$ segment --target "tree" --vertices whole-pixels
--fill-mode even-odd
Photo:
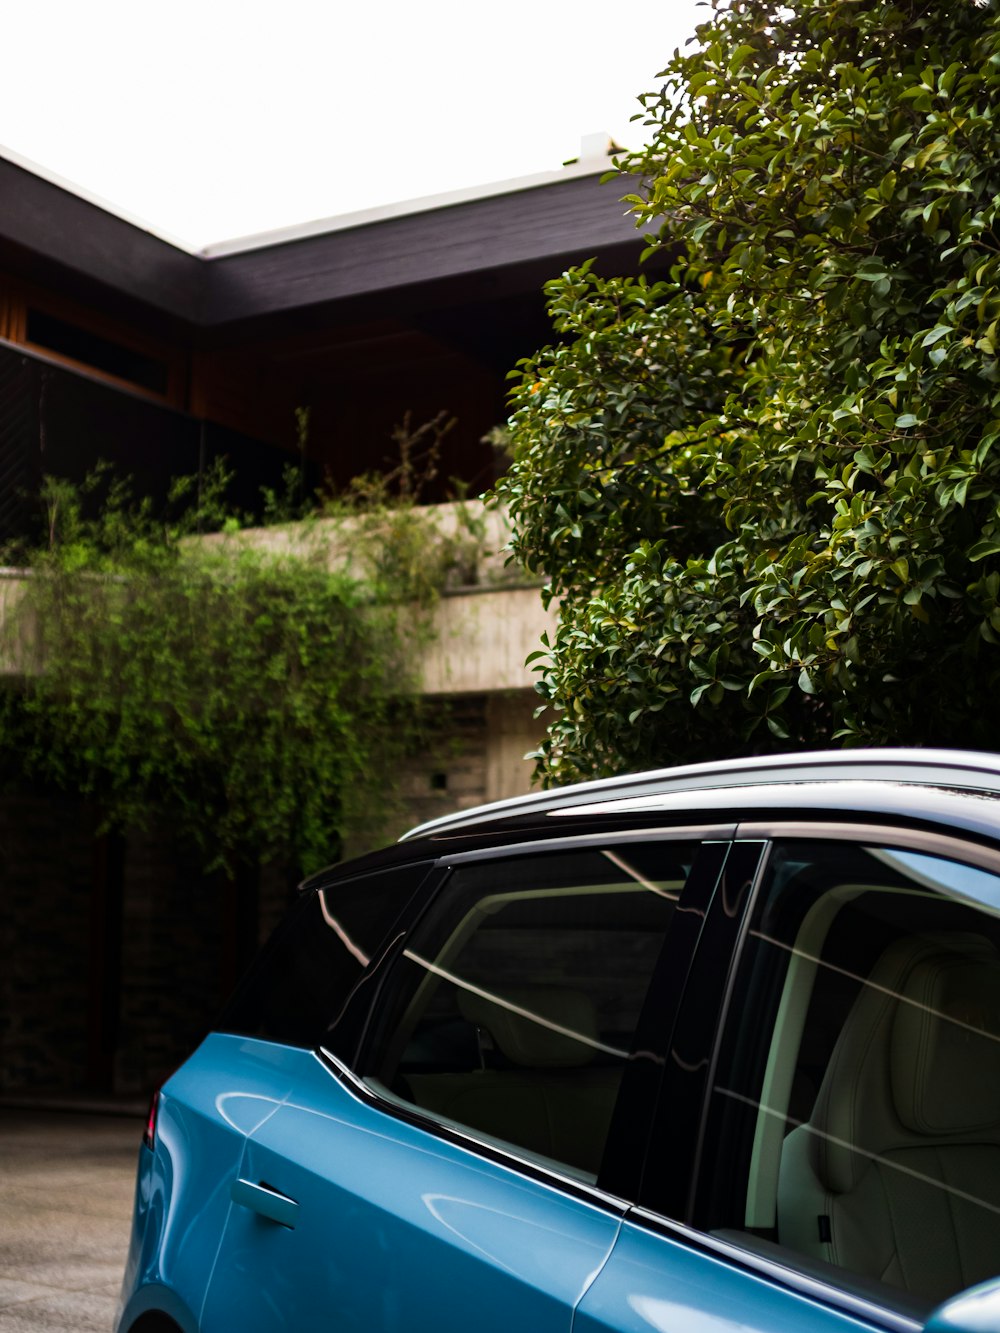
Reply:
[[[719,0],[688,53],[674,53],[659,92],[641,98],[650,147],[620,164],[638,181],[628,199],[648,237],[648,254],[670,262],[667,279],[600,278],[585,264],[547,285],[556,342],[520,364],[513,393],[513,467],[497,488],[513,516],[515,557],[550,578],[546,595],[561,599],[561,629],[539,663],[539,692],[553,714],[538,765],[547,782],[676,761],[824,744],[937,743],[1000,748],[1000,386],[997,365],[1000,318],[1000,133],[1000,22],[993,2],[927,6],[919,0]]]

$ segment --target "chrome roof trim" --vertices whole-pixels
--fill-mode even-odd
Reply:
[[[576,807],[587,806],[590,812],[610,813],[659,804],[668,809],[667,797],[676,794],[764,785],[814,783],[854,780],[973,791],[1000,795],[1000,755],[974,751],[908,748],[832,750],[699,763],[583,783],[509,799],[442,816],[410,829],[399,841],[450,834],[509,818],[581,813]]]

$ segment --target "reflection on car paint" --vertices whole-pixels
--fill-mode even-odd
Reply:
[[[282,1104],[280,1100],[258,1093],[248,1093],[240,1091],[218,1093],[215,1099],[215,1106],[221,1118],[234,1129],[245,1135],[252,1134],[277,1107]]]

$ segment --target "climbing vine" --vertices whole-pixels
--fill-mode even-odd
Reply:
[[[414,490],[370,483],[317,508],[291,531],[250,533],[225,505],[225,472],[175,481],[163,511],[134,494],[128,482],[100,470],[80,488],[51,478],[43,489],[45,536],[35,547],[6,554],[20,572],[9,582],[1,645],[8,687],[0,691],[0,752],[6,777],[81,795],[98,803],[106,828],[129,829],[163,816],[199,848],[207,870],[282,861],[306,872],[335,858],[345,836],[355,845],[378,834],[388,812],[394,772],[421,734],[414,651],[431,632],[427,611],[452,552],[436,542],[414,512]],[[416,528],[422,527],[422,560],[416,563]],[[278,517],[295,516],[270,498]],[[350,558],[344,556],[346,523]]]

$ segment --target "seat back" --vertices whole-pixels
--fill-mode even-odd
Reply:
[[[981,936],[954,933],[903,939],[890,946],[880,958],[850,1012],[835,1047],[809,1121],[789,1134],[783,1145],[778,1192],[778,1241],[800,1252],[889,1283],[934,1302],[1000,1270],[1000,957]]]
[[[472,991],[461,991],[458,1004],[463,1017],[476,1026],[483,1048],[497,1052],[504,1065],[464,1073],[412,1075],[408,1079],[416,1103],[477,1130],[596,1175],[598,1169],[621,1076],[619,1069],[591,1065],[600,1046],[594,1002],[582,991],[542,986],[507,988],[502,996],[488,997]]]

